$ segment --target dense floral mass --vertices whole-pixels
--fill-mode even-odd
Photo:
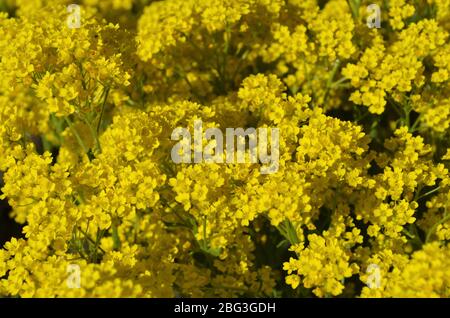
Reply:
[[[20,224],[20,233],[2,235],[0,254],[0,296],[17,297],[450,297],[450,28],[450,0],[327,0],[79,0],[4,0],[0,2],[0,196],[3,203],[0,213]],[[279,170],[273,174],[261,174],[259,163],[176,163],[171,159],[172,131],[177,127],[191,127],[200,119],[205,127],[279,128]],[[379,6],[380,28],[369,24],[372,3]],[[75,1],[79,11],[67,9]]]

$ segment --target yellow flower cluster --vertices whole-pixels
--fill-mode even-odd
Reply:
[[[439,243],[435,242],[424,245],[422,249],[413,253],[409,259],[404,256],[396,256],[386,251],[373,257],[371,261],[383,264],[380,271],[380,289],[364,287],[361,295],[364,297],[433,297],[450,297],[450,276],[448,275],[449,257],[449,249],[441,247]]]
[[[68,0],[0,0],[0,200],[10,208],[1,210],[21,226],[21,233],[8,233],[0,242],[0,297],[336,297],[450,297],[450,65],[450,2],[446,0],[395,1],[341,0],[320,1],[316,0],[82,0],[75,11]],[[263,161],[175,163],[171,156],[175,143],[171,132],[185,126],[195,140],[195,123],[201,120],[203,128],[277,128],[280,132],[278,149],[268,147],[275,143],[273,135],[264,145],[279,157],[276,173],[262,174]],[[367,7],[375,2],[380,10],[380,29],[367,24]],[[248,160],[253,155],[248,146],[237,155]],[[78,13],[79,27],[69,23]],[[237,144],[251,137],[236,137]]]
[[[390,1],[389,6],[390,4],[389,11],[389,22],[393,29],[395,30],[404,28],[405,26],[404,20],[412,16],[415,12],[415,8],[412,4],[407,4],[405,0],[393,0],[395,1]]]

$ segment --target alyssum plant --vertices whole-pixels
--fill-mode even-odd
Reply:
[[[2,178],[0,199],[11,208],[0,212],[21,225],[22,235],[9,236],[6,242],[0,242],[0,296],[25,297],[333,297],[450,297],[450,176],[449,172],[450,90],[450,0],[389,1],[361,0],[162,0],[80,0],[75,5],[65,0],[4,0],[0,2],[0,169]]]

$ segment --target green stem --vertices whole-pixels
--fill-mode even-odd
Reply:
[[[113,246],[114,251],[115,250],[119,250],[121,246],[121,243],[120,238],[118,233],[118,229],[117,226],[113,220],[112,230]]]
[[[416,131],[417,125],[420,123],[421,119],[421,114],[419,114],[419,115],[414,123],[410,128],[409,130],[411,133]]]
[[[74,127],[72,122],[68,117],[64,117],[64,119],[80,145],[86,155],[89,151],[89,150],[84,143],[82,139]]]
[[[96,242],[86,233],[79,227],[78,226],[78,231],[79,231],[84,235],[86,239],[90,242],[103,253],[105,253],[105,252],[100,246],[96,246]]]
[[[405,229],[404,229],[401,231],[411,239],[415,239],[415,236]]]
[[[97,135],[99,134],[103,117],[104,113],[105,107],[109,93],[110,89],[110,87],[106,87],[105,90],[104,94],[105,96],[102,104],[100,116],[97,125],[97,130],[96,128]]]
[[[50,120],[52,125],[57,133],[58,141],[61,145],[62,142],[62,135],[63,129],[62,122],[56,118],[57,117],[53,114],[50,115]]]
[[[352,15],[354,19],[360,18],[359,17],[359,9],[361,4],[361,0],[347,0],[347,2],[351,10]]]
[[[336,81],[332,84],[332,87],[339,86],[339,84],[343,83],[344,82],[349,80],[348,78],[344,77],[342,77],[342,78]]]
[[[202,242],[204,250],[206,251],[208,248],[207,244],[206,231],[206,222],[207,224],[206,215],[203,219],[203,238]]]
[[[291,245],[295,245],[299,243],[299,240],[295,229],[293,225],[289,220],[285,220],[277,227],[278,231],[288,240]]]
[[[341,64],[340,60],[336,60],[336,62],[335,62],[329,78],[327,82],[326,89],[323,103],[325,107],[325,105],[326,103],[331,89],[333,85],[334,78]]]
[[[93,138],[94,138],[96,146],[97,151],[100,153],[101,151],[101,147],[97,132],[89,121],[88,119],[84,118],[84,120],[90,131]]]
[[[438,226],[450,220],[450,215],[449,215],[445,217],[438,222],[434,224],[430,230],[427,233],[425,242],[428,243],[431,236],[435,231],[437,227]]]
[[[104,234],[104,230],[98,230],[96,239],[94,247],[94,261],[97,261],[98,254],[97,253],[97,249],[98,249],[102,250],[100,246],[99,246],[101,238],[102,238]]]
[[[434,193],[440,189],[440,186],[438,186],[438,187],[420,196],[419,196],[418,200],[419,200],[429,195]]]

